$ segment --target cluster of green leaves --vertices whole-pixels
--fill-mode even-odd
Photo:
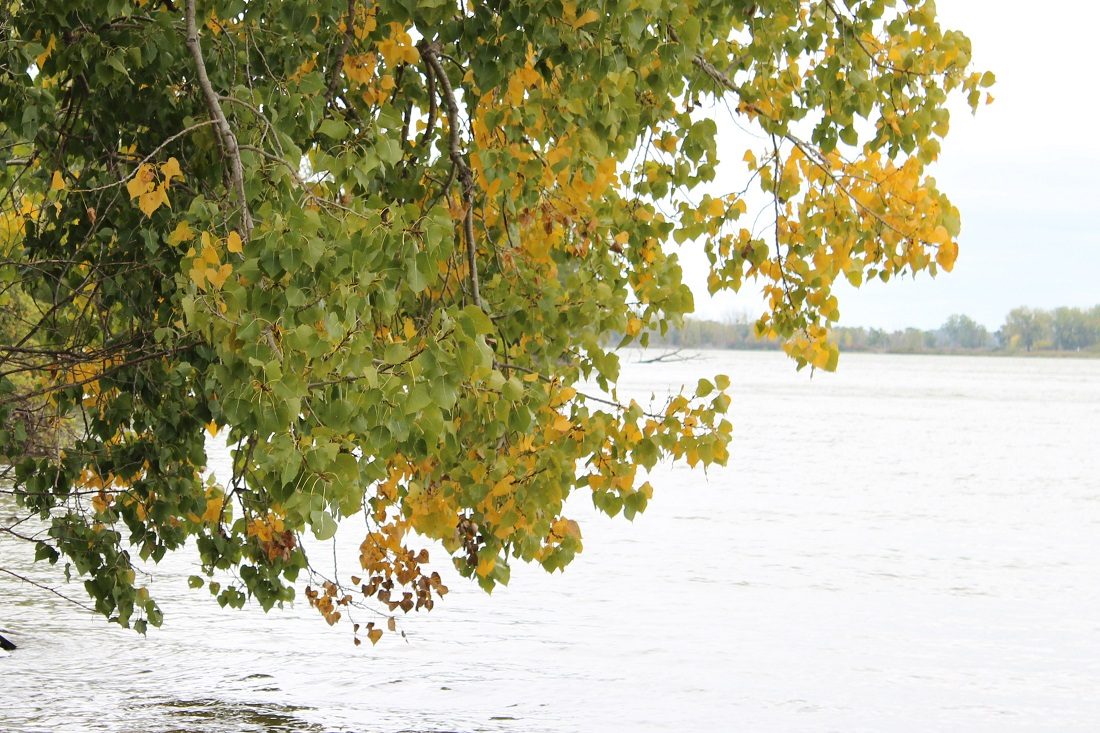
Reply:
[[[701,381],[692,392],[646,407],[617,398],[618,360],[605,337],[618,332],[626,344],[678,323],[693,305],[669,240],[703,239],[713,263],[713,290],[760,280],[771,301],[758,330],[785,338],[799,364],[835,365],[825,326],[836,319],[833,279],[951,266],[958,215],[923,173],[947,127],[946,94],[957,88],[973,94],[988,80],[969,72],[969,41],[940,31],[930,2],[683,0],[534,0],[469,4],[446,0],[202,1],[4,0],[0,16],[0,184],[4,188],[0,277],[39,303],[33,348],[0,375],[0,410],[26,392],[11,377],[34,369],[56,415],[78,415],[82,436],[51,457],[21,457],[7,444],[21,503],[53,521],[39,555],[73,562],[100,611],[122,623],[160,621],[157,605],[135,581],[130,552],[156,560],[195,537],[206,574],[230,571],[233,583],[196,580],[229,606],[254,598],[266,608],[293,597],[293,581],[310,566],[299,533],[329,539],[341,518],[363,513],[368,521],[355,590],[324,582],[306,595],[330,623],[364,597],[401,611],[427,607],[445,590],[416,541],[438,541],[461,572],[488,588],[506,580],[514,559],[562,569],[581,548],[580,528],[562,514],[565,498],[582,489],[607,514],[642,512],[653,491],[643,474],[664,457],[705,465],[727,460],[726,377]],[[768,135],[767,148],[746,154],[750,175],[774,201],[774,238],[737,227],[748,207],[742,193],[700,193],[715,177],[717,124],[700,108],[719,99]],[[224,486],[203,479],[207,430],[235,444],[233,478]]]

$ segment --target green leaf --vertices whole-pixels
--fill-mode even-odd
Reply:
[[[350,130],[346,123],[335,119],[325,119],[317,130],[323,135],[337,141],[343,140],[348,134]]]
[[[326,512],[320,512],[318,519],[314,522],[312,527],[314,535],[318,540],[323,541],[330,539],[336,534],[337,528],[337,523],[330,513]]]

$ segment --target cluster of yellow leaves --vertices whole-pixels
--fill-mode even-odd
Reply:
[[[419,55],[405,26],[400,23],[394,22],[389,24],[389,35],[377,43],[377,49],[385,61],[388,68],[394,69],[401,64],[416,64],[419,60]]]
[[[247,523],[246,532],[247,536],[257,538],[264,543],[271,542],[275,535],[283,532],[285,528],[283,519],[274,512],[268,512],[267,514],[255,516]]]
[[[159,175],[156,167],[148,163],[141,164],[126,185],[131,200],[138,199],[138,206],[146,217],[150,217],[162,205],[171,206],[167,194],[173,178],[184,178],[179,163],[175,157],[171,157],[164,163],[159,166]]]
[[[91,497],[91,503],[95,512],[101,514],[107,511],[116,499],[116,492],[127,488],[140,479],[149,465],[147,460],[140,469],[128,476],[121,476],[109,471],[105,477],[91,467],[85,467],[76,482],[77,486],[87,489],[93,489],[98,492]]]
[[[828,330],[820,326],[813,325],[808,327],[805,333],[787,341],[783,345],[784,352],[793,358],[802,359],[817,368],[829,371],[835,370],[839,359],[839,347],[829,339]]]
[[[363,86],[369,86],[373,80],[377,67],[377,55],[371,51],[363,54],[346,55],[343,68],[344,74],[352,83]]]
[[[233,270],[231,263],[222,263],[221,256],[222,247],[228,253],[240,255],[243,251],[243,243],[239,234],[232,230],[224,240],[216,238],[208,232],[203,232],[200,236],[200,244],[197,252],[192,246],[186,254],[191,263],[188,275],[191,281],[201,290],[219,290]],[[170,241],[181,241],[192,230],[185,224],[181,224],[170,237]]]
[[[85,396],[84,405],[98,404],[101,399],[110,399],[117,393],[117,389],[101,390],[99,378],[108,371],[122,362],[121,357],[110,357],[90,359],[74,363],[61,370],[57,376],[62,384],[75,385],[81,385]]]
[[[362,40],[374,32],[377,26],[377,13],[378,7],[377,3],[358,3],[355,8],[355,16],[353,22],[353,31],[357,40]],[[341,22],[341,29],[346,31],[345,23]]]
[[[20,199],[17,207],[0,209],[0,252],[7,256],[22,239],[26,232],[26,225],[36,217],[40,209],[29,196],[24,195]]]
[[[776,249],[754,236],[746,227],[733,234],[719,234],[724,222],[745,212],[741,200],[705,199],[700,209],[684,214],[690,222],[714,217],[705,227],[714,240],[714,254],[729,265],[711,272],[708,282],[713,291],[730,283],[737,287],[742,276],[763,280],[762,289],[769,309],[757,324],[757,335],[773,337],[782,318],[790,322],[805,311],[811,318],[784,347],[789,355],[820,368],[833,369],[839,356],[824,324],[839,320],[838,300],[831,292],[836,278],[843,277],[857,287],[867,277],[877,276],[884,280],[901,272],[952,270],[959,247],[949,227],[957,227],[958,213],[924,174],[924,163],[915,155],[898,162],[873,150],[852,161],[836,150],[824,155],[810,154],[797,145],[784,155],[773,149],[762,161],[749,150],[744,158],[759,179],[764,190],[777,197]]]
[[[288,561],[297,546],[297,538],[294,532],[286,528],[278,506],[262,514],[253,516],[246,524],[246,537],[255,538],[269,562]],[[217,521],[223,512],[220,502],[224,501],[224,497],[219,490],[212,494],[208,494],[207,511],[203,521]],[[212,520],[206,519],[213,514],[214,505],[210,502],[216,499],[219,503],[217,507],[218,515]]]
[[[528,90],[543,86],[544,80],[541,74],[533,68],[534,56],[533,48],[529,48],[526,61],[524,66],[515,70],[509,78],[507,89],[504,95],[505,102],[510,105],[517,105],[521,104]]]

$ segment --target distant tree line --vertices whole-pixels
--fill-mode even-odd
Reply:
[[[851,352],[906,353],[973,353],[1082,352],[1100,355],[1100,305],[1087,309],[1064,307],[1048,310],[1019,307],[1008,313],[1002,326],[993,332],[968,316],[961,314],[952,315],[938,329],[924,330],[913,328],[891,331],[876,328],[840,327],[833,330],[833,337],[843,350]],[[663,335],[651,334],[650,345],[673,348],[707,348],[765,350],[779,348],[779,340],[756,337],[754,321],[747,317],[736,317],[723,322],[711,320],[687,319],[682,326]]]

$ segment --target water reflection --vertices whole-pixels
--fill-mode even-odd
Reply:
[[[268,733],[321,733],[324,729],[321,725],[311,724],[294,714],[305,709],[300,707],[257,704],[230,703],[214,698],[161,701],[156,706],[167,711],[168,724],[175,727],[169,728],[170,733],[200,733],[231,732],[250,733],[254,731]],[[134,709],[135,717],[140,717],[140,710]]]

